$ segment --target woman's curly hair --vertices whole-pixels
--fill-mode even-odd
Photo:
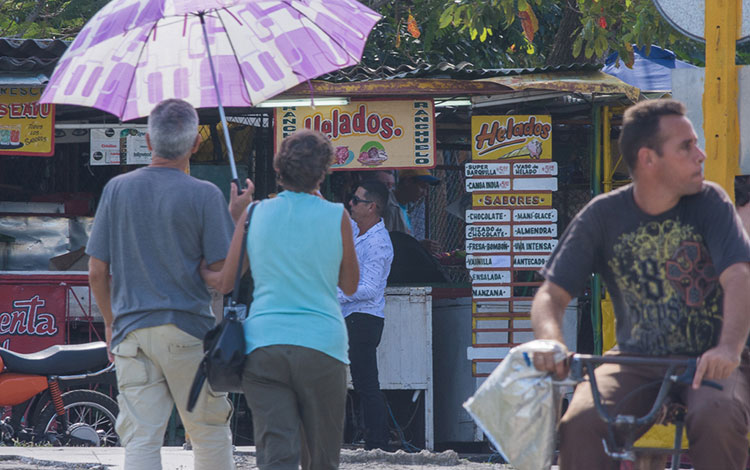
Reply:
[[[286,189],[297,192],[309,192],[317,189],[320,182],[324,177],[333,161],[334,155],[334,148],[329,139],[322,133],[308,129],[301,129],[283,140],[277,153],[274,157],[274,167],[277,173],[279,183]]]

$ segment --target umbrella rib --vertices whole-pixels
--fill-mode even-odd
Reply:
[[[145,47],[147,47],[148,41],[151,36],[152,32],[156,29],[156,26],[159,21],[155,21],[149,30],[144,43],[144,47],[141,47],[139,52],[137,61],[135,63],[137,69],[137,65],[143,55]],[[134,68],[133,79],[134,80],[130,80],[125,96],[125,102],[123,108],[120,113],[120,116],[124,115],[129,99],[130,95],[135,79],[136,74],[136,70]],[[121,116],[119,121],[122,122]]]
[[[242,82],[247,94],[250,101],[251,106],[255,105],[251,96],[251,92],[248,88],[248,82],[247,78],[244,74],[242,67],[239,61],[238,55],[231,38],[226,27],[224,20],[220,12],[221,9],[234,18],[234,17],[225,7],[220,9],[215,10],[216,15],[220,22],[226,33],[227,40],[233,53],[232,55],[236,61],[239,72],[242,78]],[[208,49],[208,44],[206,46]]]
[[[286,0],[282,0],[282,2],[288,5],[292,9],[297,12],[303,17],[317,30],[321,32],[326,36],[334,43],[347,55],[351,58],[358,62],[360,60],[349,52],[339,41],[332,36],[326,31],[318,26],[310,17],[303,12],[298,9],[293,5],[291,1]]]

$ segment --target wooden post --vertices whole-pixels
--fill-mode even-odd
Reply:
[[[703,97],[704,127],[707,159],[705,163],[705,173],[706,179],[717,182],[734,198],[734,178],[739,169],[738,72],[735,61],[736,41],[739,36],[742,14],[741,0],[714,0],[706,2],[705,21],[706,59],[704,93]]]

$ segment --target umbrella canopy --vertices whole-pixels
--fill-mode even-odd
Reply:
[[[39,102],[80,105],[97,108],[127,120],[148,115],[155,105],[165,98],[181,98],[200,108],[224,105],[245,107],[255,105],[304,81],[359,62],[368,33],[380,18],[378,14],[354,0],[116,0],[109,3],[91,18],[60,60]],[[217,71],[214,80],[212,67]]]
[[[671,91],[672,87],[671,80],[671,71],[676,68],[698,68],[686,62],[676,59],[674,52],[651,45],[649,55],[646,55],[645,48],[634,47],[634,63],[632,68],[628,68],[621,59],[617,64],[618,54],[614,53],[607,58],[602,71],[644,91]]]

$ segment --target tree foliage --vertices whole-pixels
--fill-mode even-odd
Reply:
[[[554,41],[547,43],[528,38],[529,42],[541,53],[539,58],[543,61],[544,52],[551,56],[562,56],[566,54],[553,54],[555,48],[570,47],[562,38],[569,37],[573,39],[569,60],[581,62],[600,60],[614,50],[626,64],[633,64],[633,45],[649,47],[653,44],[674,50],[681,58],[696,62],[702,62],[703,48],[701,44],[687,38],[672,28],[661,16],[651,0],[448,0],[441,16],[441,26],[466,31],[473,37],[478,37],[480,42],[496,32],[513,28],[518,21],[519,13],[531,9],[542,19],[549,9],[560,9],[563,15],[570,14],[577,16],[579,21],[571,24],[568,31],[561,31]],[[555,27],[549,23],[546,27]],[[546,65],[562,65],[556,63]]]
[[[60,39],[73,39],[78,32],[93,14],[106,4],[108,0],[0,0],[0,37],[28,38],[47,39],[53,38]]]
[[[601,61],[607,54],[615,51],[626,64],[633,61],[633,45],[648,47],[653,44],[673,50],[680,59],[699,65],[704,63],[704,44],[689,39],[671,27],[660,15],[651,0],[359,0],[384,15],[369,37],[362,63],[370,66],[449,62],[456,64],[465,61],[482,68],[532,67]],[[72,39],[94,13],[109,0],[0,0],[0,37]],[[738,46],[738,63],[750,63],[750,43]]]
[[[476,67],[488,68],[515,67],[536,67],[544,57],[544,51],[540,51],[527,41],[519,21],[513,27],[493,29],[492,33],[474,34],[469,28],[451,26],[440,13],[451,6],[453,0],[362,0],[366,4],[379,11],[384,17],[370,34],[363,59],[365,65],[373,67],[382,65],[395,66],[405,63],[409,64],[449,62],[457,64],[464,61],[470,62]],[[552,43],[561,12],[559,8],[554,6],[539,12],[540,22],[536,37],[540,44]],[[419,34],[416,38],[409,29],[410,14],[419,29]]]

